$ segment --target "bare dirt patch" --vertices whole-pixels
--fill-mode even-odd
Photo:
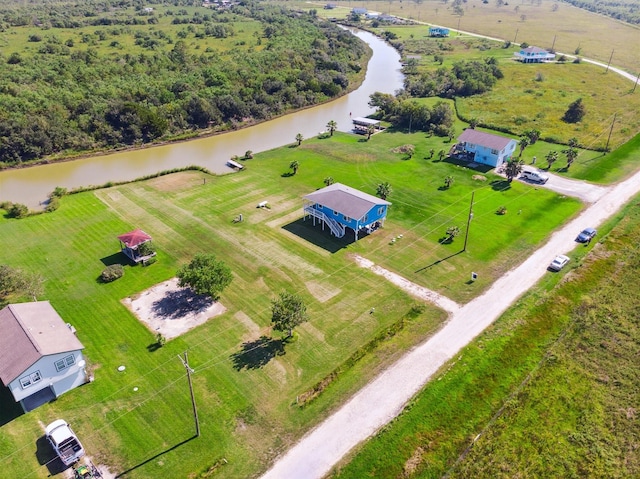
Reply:
[[[148,180],[147,185],[152,187],[159,191],[166,192],[171,192],[189,189],[195,186],[203,183],[202,173],[193,171],[186,171],[163,176]]]
[[[328,284],[325,284],[314,281],[307,281],[305,284],[310,293],[320,302],[323,303],[329,300],[341,292],[341,288],[336,288]]]
[[[143,323],[155,334],[160,333],[167,339],[175,338],[204,323],[209,319],[225,312],[226,308],[221,304],[212,300],[208,297],[195,294],[191,289],[178,287],[178,279],[174,278],[142,292],[134,298],[126,298],[122,301],[133,313]]]

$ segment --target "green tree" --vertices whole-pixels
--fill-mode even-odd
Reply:
[[[523,161],[515,158],[511,158],[506,164],[505,173],[507,177],[508,182],[510,183],[522,172],[523,166]]]
[[[429,159],[432,159],[435,153],[435,149],[431,148],[429,151]]]
[[[299,147],[304,139],[303,135],[300,133],[298,133],[295,138],[296,142]]]
[[[438,153],[438,157],[439,161],[442,161],[446,155],[446,153],[444,149],[440,149]]]
[[[272,300],[272,322],[273,326],[276,331],[287,332],[289,339],[293,334],[293,329],[300,324],[309,320],[306,310],[306,306],[303,299],[297,295],[286,291],[282,291],[277,298]]]
[[[389,195],[391,194],[392,190],[392,189],[391,185],[387,182],[382,182],[384,183],[379,183],[376,188],[376,193],[381,199],[386,200]]]
[[[570,104],[562,119],[565,123],[577,123],[581,121],[586,113],[586,110],[581,98],[579,98]]]
[[[328,176],[324,178],[323,183],[326,185],[324,186],[329,186],[335,183],[335,181],[332,176]]]
[[[565,155],[567,160],[567,164],[566,168],[569,169],[573,162],[574,162],[578,155],[578,151],[576,148],[570,147],[562,151]]]
[[[541,131],[538,129],[525,130],[524,135],[529,139],[530,143],[528,144],[532,145],[536,143],[539,139],[541,135]]]
[[[549,151],[545,157],[545,158],[548,164],[548,168],[546,169],[550,169],[554,163],[558,160],[558,156],[559,156],[557,151]]]
[[[8,265],[0,265],[0,305],[3,305],[8,297],[12,295],[19,296],[26,296],[35,301],[43,292],[43,278],[39,274],[26,272]]]
[[[368,125],[367,130],[367,139],[368,141],[375,132],[375,126],[373,125]]]
[[[519,143],[520,150],[519,157],[521,157],[523,153],[526,148],[531,142],[528,136],[524,135],[520,138]]]
[[[445,188],[449,189],[452,184],[453,184],[454,180],[453,176],[450,175],[446,177],[445,178],[444,180]]]
[[[330,136],[333,136],[334,131],[337,129],[337,123],[333,120],[332,120],[327,123],[327,127],[330,133]]]
[[[294,176],[297,172],[299,168],[299,163],[297,160],[293,160],[290,164],[289,167],[293,170],[293,174]]]
[[[189,287],[198,294],[202,294],[209,295],[215,301],[219,300],[219,295],[232,281],[233,276],[229,267],[223,262],[219,260],[212,254],[197,253],[188,265],[184,265],[178,270],[177,275],[180,287]]]
[[[447,228],[445,237],[444,242],[448,243],[453,241],[454,238],[460,234],[460,230],[459,227],[455,226],[450,226],[452,227]]]

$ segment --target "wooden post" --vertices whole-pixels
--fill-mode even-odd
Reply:
[[[474,200],[474,196],[475,192],[472,192],[472,194],[469,212],[467,224],[465,234],[465,239],[463,249],[463,251],[466,251],[468,239],[470,223],[472,218],[473,218],[473,209],[472,211]]]
[[[184,353],[184,360],[182,357],[178,356],[182,362],[185,367],[187,375],[190,392],[194,417],[196,429],[196,437],[200,437],[200,429],[195,398],[193,390],[191,378],[191,374],[193,371],[190,367],[188,363],[188,356],[186,350]]]

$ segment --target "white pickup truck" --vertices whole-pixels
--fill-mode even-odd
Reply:
[[[64,420],[58,419],[47,426],[45,430],[46,437],[59,457],[67,467],[77,462],[80,458],[84,456],[85,452],[80,442],[68,423]]]

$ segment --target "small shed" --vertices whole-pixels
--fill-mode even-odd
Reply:
[[[61,318],[48,301],[7,305],[0,312],[0,380],[10,391],[16,401],[20,403],[24,411],[28,412],[56,398],[60,395],[88,381],[82,352],[84,347],[75,335],[75,329]]]
[[[146,255],[139,253],[140,246],[143,244],[151,241],[152,237],[140,229],[136,229],[136,230],[123,234],[117,237],[121,244],[121,251],[129,258],[136,263],[143,262],[156,255],[156,251]]]
[[[344,237],[347,228],[353,230],[356,242],[359,238],[359,233],[370,233],[383,226],[387,213],[388,207],[392,203],[339,183],[335,183],[303,197],[303,204],[304,218],[311,216],[315,226],[316,219],[320,221],[324,229],[325,225],[329,228],[332,234],[339,238]]]

